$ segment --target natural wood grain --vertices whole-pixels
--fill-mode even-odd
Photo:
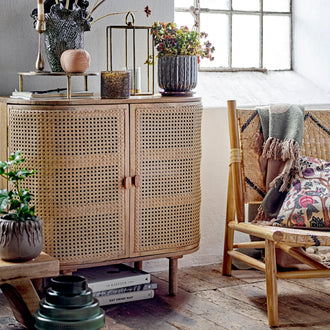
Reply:
[[[15,98],[16,99],[5,97],[0,97],[0,102],[8,102],[8,104],[45,105],[43,106],[52,105],[50,106],[57,105],[69,106],[72,105],[74,106],[79,105],[89,105],[97,103],[101,105],[114,104],[128,104],[163,103],[183,103],[187,102],[187,97],[164,97],[160,95],[155,95],[153,96],[133,96],[128,99],[101,99],[100,97],[90,98],[65,99],[61,99],[51,98],[43,100],[27,100]],[[189,97],[189,102],[200,102],[202,98],[198,97]]]
[[[30,280],[24,280],[26,281],[21,280],[21,284],[24,284],[25,297],[30,305],[30,309],[29,309],[27,304],[18,290],[16,286],[6,283],[0,286],[0,287],[8,302],[17,321],[24,325],[29,329],[33,329],[34,320],[32,316],[33,312],[38,308],[39,298],[31,284]],[[30,291],[29,295],[26,291]],[[31,309],[32,305],[32,311]]]
[[[178,286],[178,276],[177,278],[178,270],[178,258],[174,258],[173,257],[169,258],[169,293],[171,296],[175,296],[177,294]]]
[[[229,164],[232,169],[232,179],[233,185],[237,188],[234,189],[236,217],[239,222],[244,221],[245,216],[244,216],[243,193],[242,176],[241,169],[241,165],[239,161],[236,161]],[[235,108],[236,110],[236,101],[228,101],[228,115],[230,142],[231,149],[240,149],[240,144],[238,136],[238,131],[236,113]]]
[[[296,279],[302,279],[313,278],[330,277],[330,269],[323,269],[321,270],[308,270],[294,271],[290,271],[284,272],[286,271],[279,272],[277,273],[277,277],[280,278],[291,279],[295,278]]]
[[[265,240],[265,271],[266,281],[267,303],[267,309],[269,324],[271,326],[278,326],[278,308],[277,285],[277,279],[276,274],[277,276],[276,264],[275,243],[269,240]]]
[[[139,270],[143,270],[143,261],[135,261],[134,264],[134,268]]]
[[[108,329],[115,330],[134,330],[139,329],[156,330],[223,330],[250,329],[262,330],[269,329],[266,308],[266,285],[264,273],[256,270],[232,270],[232,276],[221,276],[221,264],[184,268],[180,268],[178,274],[178,291],[176,297],[168,296],[168,271],[152,273],[152,281],[158,283],[158,288],[153,299],[114,305],[104,306],[106,314],[106,325],[102,330]],[[305,280],[278,280],[278,287],[280,320],[278,329],[288,330],[305,329],[311,330],[328,329],[330,322],[330,315],[328,311],[330,303],[330,279],[309,279]],[[8,308],[8,304],[0,293],[0,327],[9,328],[8,323],[14,324],[13,316]],[[15,329],[24,330],[16,322]]]
[[[263,180],[257,154],[251,150],[251,143],[258,128],[259,117],[256,110],[236,110],[236,101],[228,101],[228,117],[230,137],[231,156],[229,167],[229,178],[227,198],[227,206],[225,236],[223,275],[231,275],[231,264],[230,256],[257,269],[265,271],[266,283],[267,310],[269,325],[277,326],[279,322],[278,311],[277,278],[291,278],[330,277],[330,269],[302,251],[300,247],[319,246],[330,246],[330,231],[306,230],[263,225],[244,222],[244,203],[254,203],[260,201],[261,195],[256,189],[252,189],[250,185],[246,184],[248,178],[258,189],[263,191]],[[328,110],[318,111],[305,114],[317,118],[325,127],[320,124],[316,125],[314,120],[309,120],[310,117],[306,117],[302,151],[305,155],[322,158],[327,160],[330,156],[330,140],[327,131],[329,124]],[[275,248],[279,248],[279,252],[283,251],[300,262],[298,271],[294,269],[288,269],[282,272],[277,272]],[[235,251],[234,248],[262,248],[264,244],[265,251],[265,263],[246,255],[240,251]],[[245,233],[266,240],[264,242],[233,243],[233,231]],[[303,271],[302,264],[309,269]]]
[[[168,272],[158,272],[153,274],[152,280],[158,283],[158,288],[154,299],[106,307],[106,324],[115,330],[122,329],[153,329],[166,330],[170,329],[193,330],[207,329],[211,330],[255,329],[262,330],[269,329],[267,315],[265,290],[266,286],[264,274],[259,271],[250,271],[232,270],[232,277],[220,276],[221,264],[210,265],[186,268],[181,268],[178,275],[179,283],[178,293],[174,298],[167,295]],[[294,281],[278,280],[279,304],[281,320],[279,329],[326,329],[330,321],[327,308],[330,302],[330,296],[321,289],[317,291],[303,287]],[[308,310],[300,308],[302,303]],[[314,284],[316,279],[311,280]]]
[[[299,249],[286,245],[282,243],[277,243],[275,247],[279,248],[302,263],[308,265],[313,268],[320,269],[327,269],[327,267],[316,260],[309,258],[303,250],[299,248]]]
[[[263,241],[255,241],[251,242],[247,242],[239,243],[234,244],[233,248],[253,248],[258,249],[265,248],[265,242]]]
[[[200,208],[201,198],[200,179],[202,106],[198,97],[172,97],[149,96],[124,99],[100,99],[96,98],[63,100],[54,99],[30,100],[0,98],[8,111],[10,151],[21,147],[28,155],[28,166],[36,169],[36,175],[27,183],[29,190],[36,196],[36,211],[44,222],[44,251],[60,260],[61,273],[70,274],[78,269],[119,263],[134,262],[166,257],[172,258],[170,294],[175,294],[177,286],[177,258],[198,250],[200,238]],[[30,140],[25,138],[28,131]]]
[[[31,281],[31,280],[25,278],[23,279],[14,280],[9,282],[12,287],[16,289],[18,293],[22,298],[26,305],[31,315],[36,311],[39,306],[39,297]],[[58,271],[57,269],[57,273],[58,275]],[[3,285],[5,286],[7,283]]]
[[[32,330],[33,321],[32,316],[39,306],[39,297],[30,279],[40,279],[38,278],[57,276],[59,273],[59,261],[43,252],[36,258],[29,261],[16,263],[0,260],[0,287],[8,300],[11,308],[17,320]]]
[[[232,256],[227,252],[233,250],[234,238],[234,230],[228,226],[230,222],[235,220],[235,204],[234,194],[230,193],[233,188],[232,168],[230,168],[229,173],[227,193],[228,198],[227,199],[226,215],[225,224],[224,248],[223,258],[222,274],[230,277],[232,269]]]
[[[328,312],[328,307],[330,303],[329,290],[324,291],[324,286],[319,288],[319,290],[303,287],[298,280],[278,280],[277,284],[278,288],[279,324],[279,329],[295,329],[300,328],[317,329],[326,329],[330,323],[330,316]],[[247,305],[259,310],[259,313],[255,313],[251,314],[251,318],[259,316],[259,320],[263,320],[265,329],[269,329],[268,325],[266,305],[266,284],[264,279],[254,283],[228,287],[218,290],[227,298],[229,297],[238,301],[240,306]],[[317,284],[318,279],[310,279],[310,283]],[[235,312],[240,313],[242,307],[237,306]],[[232,271],[234,276],[243,271]],[[330,283],[328,278],[325,282]],[[230,304],[230,298],[227,303]]]
[[[131,151],[128,155],[128,171],[129,175],[133,177],[137,174],[136,171],[136,133],[135,135],[136,129],[136,114],[137,108],[136,104],[130,105],[129,118],[129,130],[127,133],[128,152]],[[129,229],[129,254],[133,256],[135,254],[135,248],[136,216],[136,209],[135,205],[136,201],[136,194],[137,190],[141,189],[134,186],[133,189],[129,191],[127,207],[128,216],[135,220],[131,221]]]
[[[259,270],[265,270],[265,264],[262,262],[246,255],[242,253],[235,251],[229,251],[228,254],[236,259],[245,263]]]
[[[5,283],[3,282],[11,281],[22,278],[27,278],[31,279],[43,277],[47,277],[56,276],[59,270],[59,261],[56,259],[42,252],[38,257],[32,260],[24,262],[20,262],[16,263],[4,261],[5,260],[0,259],[0,284]]]

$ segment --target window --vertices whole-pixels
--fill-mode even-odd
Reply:
[[[215,60],[211,62],[205,59],[201,61],[200,69],[204,71],[269,70],[291,70],[292,36],[292,0],[175,0],[175,21],[178,26],[186,25],[191,28],[198,21],[197,30],[208,32],[208,38],[216,48],[214,54]]]

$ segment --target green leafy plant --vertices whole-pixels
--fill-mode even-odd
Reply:
[[[209,40],[202,41],[202,39],[206,39],[208,35],[204,32],[198,32],[195,30],[189,30],[187,26],[184,26],[177,28],[176,24],[172,22],[166,23],[154,22],[151,31],[156,48],[158,52],[158,57],[160,58],[167,55],[173,56],[182,55],[197,55],[200,62],[200,58],[207,58],[212,61],[215,57],[211,56],[215,49]]]
[[[8,161],[0,161],[0,176],[10,182],[13,188],[10,190],[4,189],[0,191],[0,214],[2,219],[23,222],[29,220],[36,220],[35,211],[35,206],[29,207],[33,195],[28,192],[28,190],[21,187],[21,181],[34,174],[36,170],[28,170],[25,168],[20,168],[20,166],[25,160],[21,151],[17,151],[16,153],[11,153]]]

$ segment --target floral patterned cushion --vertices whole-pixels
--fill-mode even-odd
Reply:
[[[286,196],[276,220],[272,225],[279,226],[301,228],[330,230],[330,163],[320,159],[309,157],[301,157],[300,162],[300,167],[299,171],[293,179],[291,188]]]

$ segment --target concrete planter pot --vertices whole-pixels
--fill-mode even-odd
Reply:
[[[7,261],[26,261],[37,257],[41,253],[43,246],[43,227],[42,220],[38,218],[35,220],[30,220],[23,222],[18,222],[10,220],[7,220],[0,218],[0,258]]]
[[[164,93],[174,93],[189,92],[196,87],[197,83],[198,61],[196,56],[164,56],[159,59],[158,64],[158,78],[159,86],[164,89]]]

